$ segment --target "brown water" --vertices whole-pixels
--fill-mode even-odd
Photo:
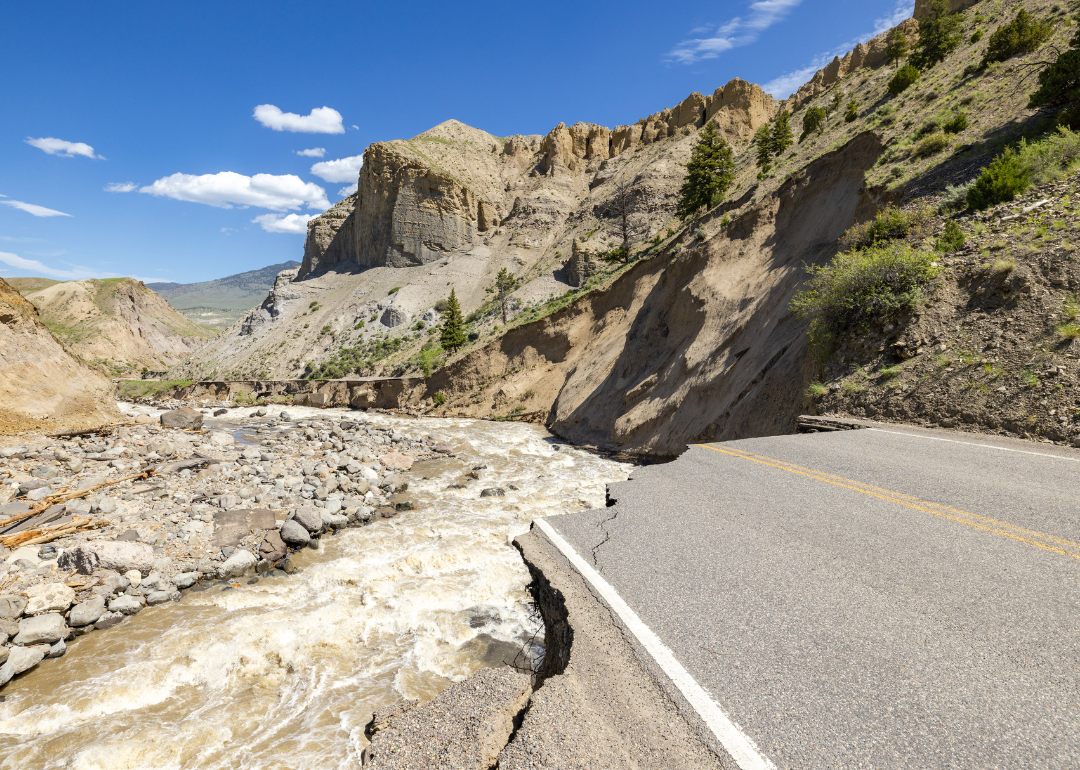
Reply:
[[[630,467],[568,447],[556,448],[547,433],[531,425],[467,420],[410,420],[372,416],[373,423],[394,424],[407,433],[438,433],[454,444],[459,458],[417,465],[409,485],[419,510],[324,539],[318,551],[305,551],[296,561],[303,567],[297,574],[233,588],[217,585],[203,592],[188,592],[180,603],[149,608],[119,626],[75,641],[63,659],[47,661],[6,687],[0,709],[0,768],[69,768],[76,770],[256,768],[357,768],[371,711],[403,697],[428,699],[450,683],[522,647],[539,630],[527,607],[527,571],[509,542],[535,518],[604,505],[604,483],[627,478]],[[447,489],[466,470],[481,463],[488,466],[468,489]],[[481,488],[506,487],[506,498],[479,498]],[[335,410],[288,409],[292,414],[325,416]]]

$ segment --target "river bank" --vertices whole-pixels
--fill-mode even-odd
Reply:
[[[629,467],[564,445],[535,426],[465,420],[418,420],[348,411],[285,407],[290,419],[282,422],[279,407],[260,417],[255,409],[233,409],[218,418],[207,415],[210,434],[233,432],[238,444],[216,447],[232,460],[163,477],[165,494],[146,507],[119,494],[108,524],[88,537],[140,529],[123,518],[144,509],[160,527],[147,534],[157,559],[174,558],[173,571],[158,563],[162,582],[193,571],[206,575],[178,600],[148,606],[116,628],[79,637],[62,660],[48,660],[8,683],[0,709],[0,743],[8,752],[7,766],[120,767],[354,766],[366,742],[363,730],[373,712],[403,698],[426,700],[479,668],[541,653],[542,634],[525,587],[530,575],[508,542],[537,516],[603,505],[605,483],[627,477]],[[294,571],[264,569],[221,580],[221,568],[233,556],[192,530],[200,504],[214,514],[212,535],[219,533],[220,514],[263,507],[275,512],[275,525],[304,507],[357,524],[370,512],[368,523],[294,551],[283,565]],[[350,458],[334,475],[302,474],[304,463],[326,464],[327,455]],[[415,457],[409,473],[377,461],[393,448]],[[221,727],[195,735],[189,722],[195,713]],[[179,502],[173,497],[201,484],[209,499]],[[45,444],[26,447],[22,466],[49,453]],[[255,533],[247,533],[235,547],[257,557]],[[178,459],[191,459],[207,434],[198,442],[184,443]],[[236,507],[214,509],[213,498],[236,497]],[[361,495],[364,468],[380,475]],[[259,440],[259,458],[247,457],[249,436]],[[130,417],[154,413],[143,407],[125,407]],[[135,432],[157,440],[149,426],[129,426]],[[10,581],[30,575],[21,567],[3,577]],[[60,584],[58,569],[38,577]],[[214,562],[214,572],[199,571],[203,560]],[[328,490],[326,480],[340,476],[338,489]],[[136,598],[143,584],[120,592]],[[113,466],[116,477],[134,469]],[[358,474],[349,472],[350,461],[362,466]],[[412,503],[413,510],[395,510],[399,503]],[[215,418],[235,424],[214,426]]]

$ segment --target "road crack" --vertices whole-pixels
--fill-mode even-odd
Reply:
[[[618,517],[618,508],[613,506],[608,509],[612,513],[608,517],[601,521],[597,526],[603,530],[604,534],[604,538],[591,549],[593,565],[598,571],[602,571],[597,560],[599,549],[611,539],[611,532],[607,529],[607,525]]]

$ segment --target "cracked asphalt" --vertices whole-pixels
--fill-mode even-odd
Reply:
[[[878,429],[764,438],[692,447],[674,463],[639,468],[628,482],[612,485],[613,507],[546,519],[557,531],[604,576],[710,695],[779,768],[1063,768],[1080,766],[1080,464],[1080,452],[1036,443],[880,425]]]

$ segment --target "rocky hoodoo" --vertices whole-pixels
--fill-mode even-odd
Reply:
[[[144,366],[154,370],[163,369],[181,359],[213,337],[213,332],[194,323],[137,280],[123,279],[94,279],[57,283],[26,294],[26,298],[37,307],[42,322],[74,353],[84,359],[102,362],[127,371],[136,371]]]
[[[38,318],[34,306],[0,278],[0,431],[62,423],[95,424],[119,417],[113,398],[113,388],[109,380],[74,357],[52,336]]]
[[[233,418],[250,436],[250,443],[237,443],[229,431],[169,428],[168,411],[158,425],[147,413],[138,415],[135,426],[115,428],[109,436],[61,440],[37,437],[25,444],[0,447],[0,682],[0,686],[46,658],[64,655],[67,642],[96,629],[110,628],[148,607],[180,599],[180,591],[210,580],[254,580],[263,575],[281,576],[295,570],[288,557],[296,548],[317,547],[320,537],[413,508],[404,504],[412,461],[448,455],[451,448],[438,437],[414,435],[401,428],[377,427],[360,415],[347,419],[293,419],[287,412],[248,409],[236,411]],[[44,510],[28,518],[34,506]]]

